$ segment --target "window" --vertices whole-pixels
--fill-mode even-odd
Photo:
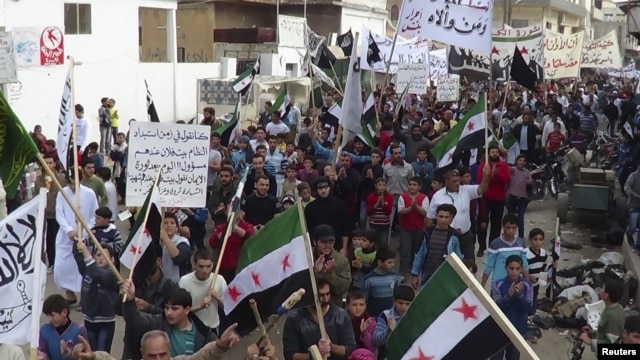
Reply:
[[[564,34],[565,32],[565,26],[561,25],[558,25],[558,33],[560,34]]]
[[[91,4],[64,4],[64,16],[65,34],[91,34]]]
[[[391,20],[394,21],[398,21],[399,15],[399,9],[397,5],[393,5],[391,8]]]
[[[528,20],[512,20],[511,23],[511,27],[516,28],[521,28],[528,27]]]
[[[184,63],[186,59],[186,52],[185,47],[177,47],[177,62],[182,63]]]
[[[552,23],[547,21],[546,24],[546,29],[548,30],[552,30],[553,28],[553,27]]]

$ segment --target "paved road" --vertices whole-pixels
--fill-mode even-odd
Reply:
[[[562,226],[563,236],[566,240],[583,244],[584,248],[580,251],[563,250],[560,267],[568,267],[578,264],[582,258],[594,259],[607,250],[593,248],[588,245],[589,239],[592,232],[601,231],[604,226],[602,216],[576,218],[576,224],[569,223]],[[535,344],[530,345],[541,359],[566,359],[569,343],[566,336],[560,335],[561,329],[554,329],[550,330],[543,330],[543,337]],[[549,199],[543,202],[537,202],[530,204],[526,217],[525,224],[527,230],[533,227],[540,227],[548,234],[552,234],[555,226],[555,200]],[[124,321],[118,317],[116,325],[116,333],[112,349],[112,354],[119,358],[122,352],[122,339],[124,332]],[[241,344],[228,355],[228,359],[242,359],[241,353],[250,342],[257,340],[257,335],[249,335],[242,340]],[[274,331],[269,334],[278,351],[282,351],[282,320]],[[46,295],[58,292],[51,275],[49,275],[47,281]],[[125,239],[129,231],[129,224],[118,222],[117,226]],[[582,359],[589,360],[595,360],[595,356],[587,349]],[[83,320],[81,314],[74,309],[72,313],[72,319],[79,321]],[[479,274],[481,274],[482,264],[479,260]],[[393,240],[391,246],[397,246],[397,240]],[[597,229],[592,228],[593,224],[600,224]],[[41,318],[42,323],[47,321],[46,317]],[[211,234],[212,223],[208,227]],[[28,347],[24,347],[25,351],[28,351]],[[570,217],[571,221],[576,217]]]

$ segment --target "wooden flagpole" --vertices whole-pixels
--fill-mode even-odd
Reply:
[[[339,88],[341,96],[343,93],[344,95],[344,91],[341,84],[340,78],[338,77],[333,65],[331,62],[332,61],[329,61],[330,67],[333,73],[337,83],[337,87]],[[333,90],[339,90],[337,89],[333,88],[335,89]],[[356,46],[354,43],[353,46]]]
[[[150,201],[148,204],[147,210],[144,216],[142,224],[142,230],[138,236],[137,245],[135,249],[136,250],[133,255],[132,267],[131,267],[128,279],[130,281],[132,280],[137,259],[139,254],[143,236],[144,236],[144,229],[146,225],[150,211],[149,210],[152,204],[153,198],[153,193],[155,190],[159,181],[162,171],[162,167],[159,167],[151,189],[150,197]],[[123,299],[123,304],[126,300],[126,295]],[[164,214],[161,209],[158,209],[162,212],[162,216],[164,217]]]
[[[487,108],[492,109],[492,102],[491,98],[492,86],[492,56],[490,52],[489,61],[489,71],[487,91],[487,97],[484,101],[484,115],[487,121],[486,121],[484,129],[485,142],[485,146],[484,150],[485,154],[485,163],[488,164],[489,162],[489,140],[488,142],[489,133],[488,129],[490,125],[490,120],[487,113]]]
[[[69,70],[71,82],[71,107],[70,111],[73,111],[72,118],[72,139],[73,147],[72,151],[73,157],[73,176],[75,179],[75,185],[76,207],[80,209],[80,182],[78,156],[79,152],[77,140],[77,118],[75,114],[75,77],[74,73],[75,61],[72,56],[68,56],[68,60],[70,61],[70,66]],[[76,222],[77,236],[79,241],[83,241],[82,226],[79,220]]]
[[[83,218],[77,207],[73,203],[69,196],[64,192],[62,186],[53,172],[47,165],[41,153],[37,153],[36,156],[42,168],[46,173],[47,175],[51,177],[53,182],[71,209],[84,230],[88,233],[90,239],[97,250],[105,259],[110,269],[114,274],[119,282],[124,282],[124,279],[119,272],[111,260],[109,255],[107,255],[99,242],[91,231],[91,229]]]
[[[321,339],[329,339],[327,334],[323,316],[324,316],[319,299],[317,286],[315,277],[313,256],[306,221],[304,215],[304,208],[300,199],[298,199],[297,204],[300,224],[304,240],[309,272],[314,299],[314,303],[319,327],[321,335]],[[323,358],[326,360],[328,356],[323,354]]]
[[[475,278],[456,254],[451,254],[445,258],[448,264],[452,267],[461,279],[479,300],[481,304],[485,307],[489,314],[517,349],[528,358],[534,360],[541,360],[536,353],[535,353],[509,320],[491,297],[481,286]]]
[[[394,36],[390,53],[388,62],[387,63],[385,75],[384,86],[382,87],[382,91],[384,92],[387,86],[389,78],[390,67],[392,62],[393,55],[395,48],[398,36],[398,30],[397,28]],[[381,98],[382,100],[382,95]]]

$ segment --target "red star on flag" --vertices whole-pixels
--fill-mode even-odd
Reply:
[[[454,153],[449,153],[448,155],[448,159],[451,160],[452,160],[454,155],[452,154]]]
[[[527,47],[523,46],[521,50],[520,49],[521,54],[528,54],[528,49],[525,48]]]
[[[136,253],[139,254],[141,253],[140,249],[134,246],[135,245],[130,245],[129,251],[133,253],[135,255]]]
[[[289,258],[290,256],[288,253],[283,259],[281,263],[282,263],[282,271],[285,272],[288,267],[292,267],[291,266],[289,262]]]
[[[237,290],[236,286],[231,286],[233,287],[229,287],[228,290],[229,295],[232,299],[235,302],[240,295],[243,295]]]
[[[467,127],[467,128],[469,131],[473,131],[475,127],[475,124],[472,122],[468,122]]]
[[[419,348],[419,353],[417,357],[413,357],[409,360],[432,360],[436,358],[431,356],[426,356],[423,352],[421,348]]]
[[[259,274],[252,272],[251,271],[251,276],[254,283],[256,287],[261,287],[259,276]]]
[[[464,321],[471,318],[472,319],[477,319],[477,317],[475,313],[478,306],[476,305],[471,306],[467,304],[467,303],[463,297],[462,300],[462,306],[458,308],[454,308],[453,310],[460,313],[464,315]]]
[[[498,49],[494,46],[493,47],[491,51],[492,56],[493,54],[500,55],[500,53]]]

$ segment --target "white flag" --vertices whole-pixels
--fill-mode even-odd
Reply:
[[[60,108],[58,131],[56,146],[59,158],[64,168],[67,169],[69,143],[72,131],[73,115],[72,110],[71,87],[72,89],[71,74],[69,69],[63,89],[63,90]]]
[[[14,211],[0,223],[0,290],[2,297],[0,308],[0,343],[23,345],[30,342],[34,348],[38,343],[39,324],[46,281],[46,268],[43,257],[44,253],[43,243],[44,237],[44,214],[47,190],[43,188],[37,196]]]
[[[357,54],[357,46],[353,46],[350,61],[346,84],[345,84],[341,115],[338,122],[343,126],[343,128],[350,131],[351,133],[358,134],[362,131],[361,119],[363,107],[361,82],[360,73],[360,60]],[[358,38],[358,34],[356,33],[354,41],[356,45]],[[347,138],[343,135],[343,140]]]

